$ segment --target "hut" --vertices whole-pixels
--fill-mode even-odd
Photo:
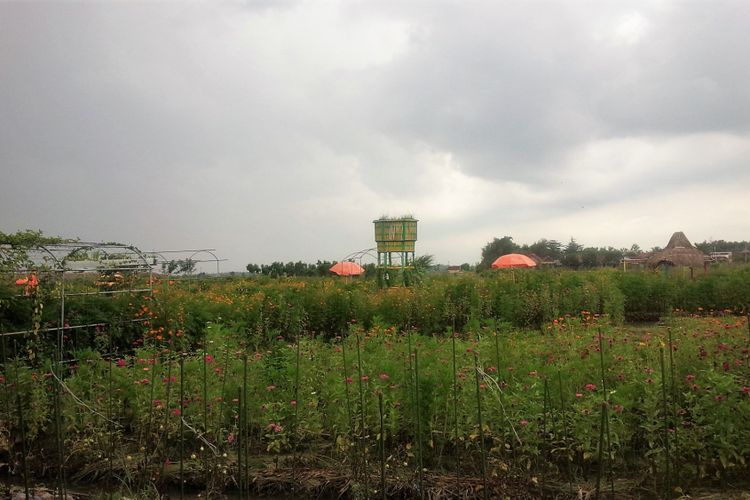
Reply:
[[[706,256],[692,245],[684,233],[680,231],[673,234],[667,245],[662,251],[656,252],[648,259],[648,265],[653,268],[676,267],[684,267],[691,269],[691,278],[695,269],[705,269],[706,263]]]

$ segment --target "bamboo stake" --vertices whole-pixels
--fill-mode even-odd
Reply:
[[[612,468],[612,460],[611,437],[608,411],[609,407],[608,400],[608,394],[606,382],[606,374],[603,351],[604,352],[601,327],[598,330],[598,337],[600,360],[600,366],[602,390],[603,397],[602,404],[605,409],[605,418],[604,422],[606,437],[607,453],[608,475],[610,486],[611,497],[614,498],[614,480]],[[600,461],[600,469],[603,465]]]
[[[244,422],[243,421],[243,400],[242,387],[238,391],[238,421],[237,444],[237,453],[238,457],[237,462],[238,477],[239,497],[240,500],[244,500],[244,491],[245,493],[243,477],[243,444],[242,431]]]
[[[479,436],[480,442],[479,442],[481,454],[481,464],[483,484],[483,498],[486,500],[488,497],[487,478],[486,467],[486,461],[484,445],[484,438],[483,427],[482,410],[480,384],[480,375],[478,355],[475,351],[474,356],[476,386],[477,406],[477,416],[479,428]]]
[[[345,393],[349,425],[350,436],[353,440],[355,430],[354,427],[354,419],[351,404],[351,400],[349,388],[348,371],[346,355],[346,343],[342,334],[342,348],[343,370]],[[356,478],[358,466],[357,463],[358,461],[356,457],[352,459],[352,471]]]
[[[456,487],[456,493],[460,492],[460,471],[459,467],[460,461],[460,454],[459,437],[458,433],[459,429],[458,418],[458,382],[456,356],[456,343],[455,322],[451,338],[452,342],[452,359],[453,381],[453,402],[454,426],[455,465]]]
[[[358,383],[360,406],[361,425],[360,434],[360,446],[363,464],[365,498],[369,498],[369,473],[368,462],[365,444],[366,430],[365,410],[362,365],[360,341],[359,333],[357,330],[356,335],[357,358],[358,368]]]
[[[180,378],[179,391],[180,402],[179,403],[180,408],[179,441],[179,457],[180,499],[184,499],[184,486],[185,482],[184,477],[184,357],[181,353],[179,360],[179,374]]]
[[[418,469],[418,478],[420,498],[424,498],[423,469],[423,446],[421,409],[421,405],[419,387],[419,373],[418,352],[415,348],[414,353],[415,385],[416,413],[417,443]]]
[[[25,425],[22,403],[22,397],[20,391],[21,386],[20,381],[18,363],[17,357],[14,361],[16,402],[22,446],[22,461],[24,488],[26,498],[31,498],[29,493],[30,489],[29,484],[29,475],[27,457],[27,447]],[[14,339],[14,352],[17,353],[17,344]]]
[[[670,374],[670,386],[671,408],[671,417],[673,421],[673,447],[675,451],[678,452],[678,425],[676,425],[677,419],[677,396],[675,370],[675,366],[673,354],[673,341],[671,328],[668,328],[668,344],[669,352]],[[679,465],[676,461],[678,458],[678,453],[675,453],[674,456],[675,463],[672,464],[672,469],[677,472]]]
[[[248,358],[246,354],[243,357],[243,396],[244,406],[243,410],[244,422],[243,428],[245,433],[244,443],[245,441],[245,470],[243,471],[244,479],[243,479],[249,496],[250,489],[249,480],[249,471],[250,441],[250,434],[251,436],[248,420],[248,395],[247,391],[248,377]]]
[[[378,395],[380,423],[380,473],[381,477],[380,480],[381,498],[384,500],[387,498],[386,491],[385,466],[385,445],[384,441],[385,435],[383,401],[383,394],[379,390]]]
[[[293,432],[292,433],[294,441],[293,446],[293,472],[292,493],[294,493],[296,487],[297,477],[298,458],[297,457],[299,441],[298,430],[299,392],[300,370],[300,344],[299,331],[297,331],[295,336],[296,348],[295,373],[294,390],[294,399],[295,403],[294,408]]]
[[[668,410],[666,390],[664,352],[663,348],[660,348],[660,363],[661,375],[662,395],[664,430],[664,441],[666,458],[665,467],[665,482],[666,486],[665,497],[667,498],[671,497],[671,476],[670,463],[671,459],[670,454],[669,436],[668,417]]]
[[[561,417],[563,424],[563,437],[565,445],[567,446],[569,438],[567,422],[565,410],[565,405],[563,385],[561,373],[558,369],[558,381],[560,397],[560,405]],[[573,488],[570,458],[566,453],[565,462],[566,460],[566,470],[569,483],[569,490],[570,494],[573,494]]]

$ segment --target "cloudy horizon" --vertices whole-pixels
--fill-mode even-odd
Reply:
[[[587,246],[664,246],[674,231],[684,231],[693,243],[711,239],[749,240],[750,203],[746,191],[750,177],[750,69],[745,54],[750,46],[750,3],[743,1],[651,2],[353,2],[319,1],[196,3],[0,3],[0,179],[0,232],[39,228],[49,235],[131,243],[142,249],[213,248],[228,261],[222,270],[241,270],[250,262],[337,260],[354,251],[374,246],[372,220],[382,215],[412,214],[420,220],[417,254],[432,254],[439,263],[479,262],[482,247],[494,238],[509,235],[519,244],[546,238],[566,242],[572,238]]]

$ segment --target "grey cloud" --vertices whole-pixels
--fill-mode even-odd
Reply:
[[[671,4],[664,8],[630,2],[597,4],[563,3],[495,5],[480,9],[447,8],[424,21],[426,35],[415,42],[412,52],[384,76],[379,96],[371,102],[392,102],[378,112],[382,129],[394,130],[415,140],[427,141],[460,155],[471,172],[494,179],[511,178],[537,182],[572,148],[593,139],[650,134],[664,135],[713,131],[745,132],[750,124],[750,66],[742,64],[744,47],[750,46],[750,32],[746,29],[750,16],[750,6],[743,2]],[[632,46],[608,40],[621,17],[639,9],[647,23],[642,39]]]
[[[655,162],[655,170],[626,184],[582,185],[579,151],[600,141],[630,137],[650,142],[711,132],[748,141],[750,67],[744,61],[750,6],[741,1],[701,3],[480,3],[330,3],[112,4],[0,4],[0,190],[0,230],[40,227],[53,234],[135,242],[145,247],[224,246],[236,269],[251,261],[328,258],[372,244],[370,219],[395,208],[424,203],[433,193],[425,181],[432,155],[452,155],[455,170],[486,180],[501,193],[504,181],[519,181],[534,195],[484,201],[465,217],[424,220],[427,236],[485,229],[490,240],[500,213],[509,224],[543,220],[552,213],[574,213],[582,205],[603,210],[616,199],[652,198],[662,191],[747,177],[741,154],[720,159],[707,177],[700,162]],[[377,22],[403,23],[407,30],[406,44],[391,57],[365,65],[348,44]],[[639,40],[613,40],[616,24],[636,11],[646,20]],[[362,41],[364,54],[390,40]],[[481,203],[466,194],[465,204]]]

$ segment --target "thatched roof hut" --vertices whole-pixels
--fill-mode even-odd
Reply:
[[[675,232],[670,239],[666,247],[661,252],[656,252],[649,258],[648,263],[650,267],[657,267],[661,265],[678,266],[694,268],[703,268],[705,264],[705,255],[699,250],[692,245],[683,232]]]

